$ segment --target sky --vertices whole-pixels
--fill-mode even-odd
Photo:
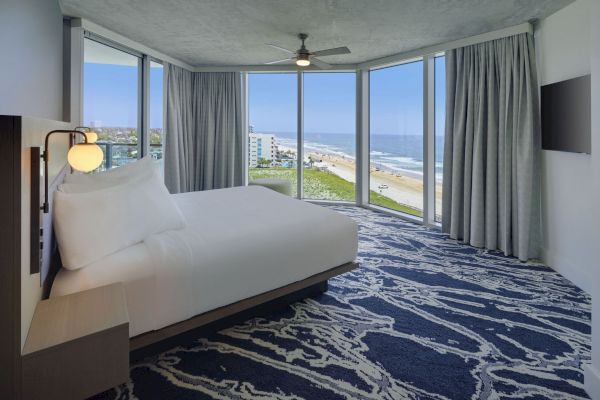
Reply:
[[[134,66],[88,63],[84,63],[84,122],[86,126],[93,125],[94,121],[100,123],[102,127],[137,127],[138,89],[138,68]],[[161,65],[160,69],[156,67],[150,69],[150,92],[149,115],[151,128],[163,128],[163,78]]]
[[[421,135],[423,120],[423,100],[422,61],[372,71],[370,77],[370,121],[372,134],[401,135]],[[324,72],[324,73],[304,73],[304,131],[314,133],[355,133],[355,73]],[[293,73],[284,73],[274,74],[256,73],[249,76],[249,119],[256,132],[295,132],[297,128],[297,75]],[[436,93],[445,93],[445,70],[444,59],[440,58],[435,63],[436,80],[435,85]],[[444,127],[444,96],[436,95],[436,127]],[[436,135],[443,135],[443,129],[436,129]]]
[[[372,134],[399,135],[422,135],[422,61],[372,71],[370,77],[370,121]],[[95,122],[104,126],[137,127],[137,94],[138,76],[137,67],[131,66],[86,63],[84,67],[84,124],[91,125]],[[316,133],[355,133],[355,73],[327,73],[305,73],[304,78],[304,122],[305,132]],[[297,75],[293,73],[255,73],[249,75],[249,119],[256,132],[295,132],[297,128]],[[151,68],[150,85],[150,128],[162,128],[163,108],[162,68]],[[436,95],[436,135],[443,135],[445,96]],[[443,57],[435,62],[436,79],[435,86],[437,94],[444,93],[445,77]]]

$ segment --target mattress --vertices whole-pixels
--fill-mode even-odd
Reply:
[[[144,241],[79,270],[71,271],[63,269],[58,273],[52,288],[51,296],[68,294],[116,282],[123,282],[129,311],[131,336],[158,329],[214,309],[297,281],[354,260],[357,253],[357,225],[352,219],[324,207],[296,200],[259,186],[250,186],[173,195],[186,221],[186,228],[153,235]]]

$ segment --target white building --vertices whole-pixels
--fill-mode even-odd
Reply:
[[[269,160],[275,160],[277,155],[278,148],[275,140],[275,136],[271,134],[264,134],[249,132],[249,144],[248,148],[249,154],[249,168],[257,167],[260,159]]]

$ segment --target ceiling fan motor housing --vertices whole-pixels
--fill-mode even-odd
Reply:
[[[318,68],[325,69],[331,68],[333,66],[315,57],[324,56],[328,56],[342,54],[349,54],[350,50],[346,47],[341,47],[322,50],[312,52],[307,49],[305,45],[305,41],[308,37],[308,34],[304,33],[299,33],[298,36],[302,43],[300,49],[294,51],[272,44],[268,44],[268,45],[277,49],[282,50],[292,55],[290,58],[266,63],[267,64],[275,64],[287,61],[295,60],[296,64],[301,67],[306,67],[314,63]]]

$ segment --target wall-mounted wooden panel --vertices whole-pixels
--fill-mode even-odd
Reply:
[[[40,249],[42,232],[40,230],[40,216],[41,212],[40,205],[40,161],[40,147],[31,147],[31,176],[30,211],[31,219],[30,223],[31,227],[30,236],[30,250],[31,254],[30,263],[30,274],[40,273]]]
[[[0,398],[20,399],[21,365],[20,353],[21,347],[20,320],[20,308],[21,284],[20,280],[21,264],[21,118],[12,116],[0,116],[0,192],[2,196],[0,203],[0,314],[2,318],[2,328],[0,332]]]

